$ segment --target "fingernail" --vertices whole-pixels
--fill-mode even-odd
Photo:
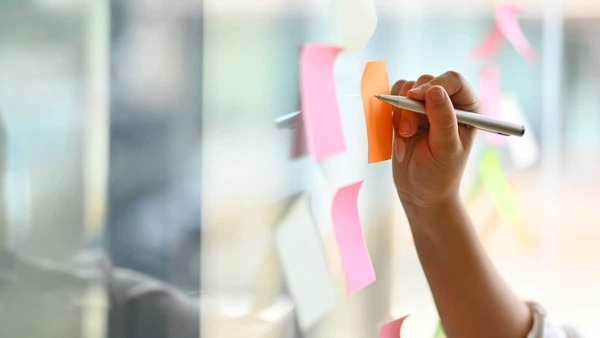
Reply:
[[[431,102],[435,104],[439,104],[443,103],[446,99],[446,94],[442,88],[435,86],[437,87],[432,87],[429,91],[429,95]]]
[[[395,158],[396,162],[400,163],[404,161],[403,160],[405,156],[406,146],[404,139],[398,137],[396,138],[395,139]]]
[[[404,136],[405,137],[410,137],[410,126],[408,122],[408,121],[403,122],[405,123],[401,123],[400,128],[400,135]]]
[[[423,86],[419,86],[419,87],[414,88],[408,91],[407,96],[419,94],[421,94],[423,90]]]

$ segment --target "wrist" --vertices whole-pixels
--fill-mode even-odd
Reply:
[[[435,197],[424,197],[417,194],[412,194],[404,193],[399,190],[397,191],[400,200],[404,208],[426,211],[432,211],[439,210],[443,208],[458,204],[462,204],[458,189],[453,189],[450,191],[442,192],[438,191],[435,195]]]
[[[424,231],[427,233],[434,231],[440,226],[442,226],[457,215],[465,213],[464,206],[458,194],[454,194],[447,197],[424,203],[412,200],[400,199],[412,230],[414,231]]]

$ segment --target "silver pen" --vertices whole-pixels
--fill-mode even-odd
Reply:
[[[454,110],[457,117],[457,121],[463,125],[507,136],[511,135],[520,137],[524,135],[525,131],[525,126],[508,122],[507,122],[479,114],[456,109]],[[397,107],[416,112],[422,114],[426,114],[424,102],[407,98],[403,96],[385,95],[375,95],[376,98]]]

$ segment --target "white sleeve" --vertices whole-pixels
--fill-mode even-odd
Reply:
[[[526,338],[581,338],[582,336],[575,330],[573,328],[560,326],[552,322],[548,317],[545,310],[537,303],[527,302],[527,304],[532,311],[533,319],[533,326]]]

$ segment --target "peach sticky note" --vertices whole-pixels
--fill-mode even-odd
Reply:
[[[392,114],[392,106],[377,99],[373,95],[382,94],[390,94],[390,89],[389,80],[385,62],[381,61],[368,62],[363,73],[361,84],[361,91],[367,130],[368,142],[368,162],[371,163],[383,161],[390,159],[392,152],[393,129]]]
[[[404,316],[404,317],[398,319],[390,322],[383,326],[380,331],[380,338],[399,338],[401,337],[400,332],[402,325],[404,321],[408,316]]]
[[[487,68],[481,73],[479,82],[480,86],[480,95],[483,114],[496,118],[502,118],[500,107],[501,103],[500,98],[501,98],[500,85],[500,71],[494,67]],[[499,146],[507,143],[507,137],[493,133],[486,133],[487,139],[494,145]]]
[[[523,32],[518,20],[519,8],[511,4],[507,4],[496,7],[494,26],[478,47],[474,50],[473,54],[476,58],[483,59],[488,58],[496,54],[500,48],[502,40],[505,39],[528,61],[533,62],[536,58],[535,52],[529,43]]]
[[[333,75],[334,63],[341,49],[340,47],[323,45],[307,45],[302,48],[300,59],[300,75],[301,107],[308,151],[318,162],[336,154],[344,152],[346,148],[339,111]]]
[[[358,213],[358,194],[363,181],[362,181],[340,188],[336,193],[333,200],[332,211],[332,217],[334,234],[338,249],[340,254],[345,281],[346,290],[348,294],[352,294],[372,283],[376,280],[375,272],[366,246]]]

